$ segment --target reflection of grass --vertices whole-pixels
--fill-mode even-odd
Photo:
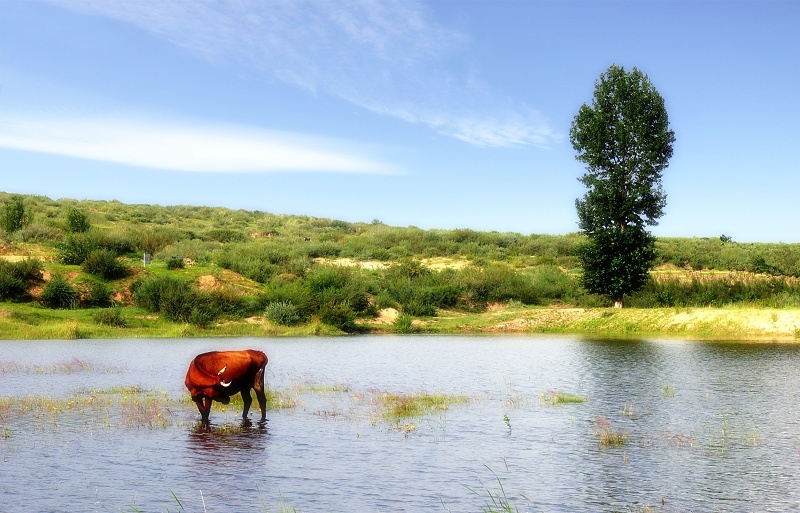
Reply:
[[[7,373],[23,373],[46,374],[70,374],[95,371],[105,373],[117,373],[121,370],[114,366],[106,366],[98,367],[90,361],[82,360],[74,357],[70,360],[47,365],[27,364],[19,364],[13,361],[0,362],[0,374]]]
[[[397,419],[413,417],[420,417],[438,411],[446,411],[451,404],[463,404],[469,402],[469,398],[462,396],[458,396],[436,393],[432,394],[428,393],[424,393],[415,395],[411,394],[400,394],[384,393],[379,397],[379,401],[384,409],[384,416]]]
[[[297,392],[301,393],[305,392],[320,393],[329,393],[348,392],[350,389],[349,385],[345,384],[329,384],[321,383],[323,384],[311,383],[304,383],[296,387]]]

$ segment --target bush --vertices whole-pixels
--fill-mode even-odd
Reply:
[[[113,291],[106,283],[99,281],[91,281],[87,291],[84,295],[84,301],[87,307],[100,307],[102,308],[110,306],[112,302],[110,297]]]
[[[0,269],[23,281],[38,281],[42,280],[42,273],[44,266],[42,261],[36,258],[27,258],[14,262],[9,262],[4,260],[0,260]]]
[[[134,304],[148,311],[161,314],[167,319],[174,322],[186,322],[200,327],[204,327],[211,323],[218,313],[209,295],[195,289],[186,281],[168,276],[150,276],[131,285]]]
[[[8,233],[13,233],[23,228],[27,221],[26,213],[22,197],[17,195],[12,195],[5,203],[2,212],[0,212],[0,226]]]
[[[110,250],[104,249],[100,249],[91,252],[84,261],[82,267],[85,272],[102,278],[106,280],[114,280],[127,276],[128,270],[116,257]]]
[[[265,317],[275,324],[286,326],[293,326],[303,322],[303,317],[300,313],[298,307],[290,302],[282,301],[276,301],[268,304],[265,309],[264,312]]]
[[[240,231],[231,229],[212,229],[202,234],[201,239],[205,241],[214,241],[222,243],[240,242],[244,242],[248,240],[248,236],[244,233]]]
[[[71,206],[66,215],[68,231],[72,233],[82,233],[87,232],[90,228],[90,224],[86,215],[80,210]]]
[[[348,304],[342,303],[329,302],[322,305],[318,311],[318,316],[323,323],[337,328],[347,333],[353,333],[358,329],[355,324],[356,314]]]
[[[63,242],[57,246],[58,255],[58,259],[62,264],[71,265],[82,265],[92,252],[101,249],[99,237],[91,232],[79,233],[68,235]]]
[[[393,326],[398,333],[415,333],[419,330],[417,328],[413,323],[413,316],[407,313],[403,312],[398,315],[393,324]]]
[[[33,223],[22,228],[19,234],[24,242],[36,243],[59,240],[63,237],[63,231],[59,228],[45,224]]]
[[[123,328],[127,326],[127,320],[122,316],[122,312],[121,308],[109,308],[98,311],[94,316],[94,320],[97,324],[109,326],[119,327]]]
[[[65,308],[69,309],[76,308],[79,304],[79,296],[74,288],[66,278],[60,275],[55,275],[46,283],[42,293],[41,298],[45,305],[51,308]]]
[[[169,294],[173,296],[177,295],[188,296],[190,289],[189,283],[170,276],[150,276],[132,283],[130,288],[133,295],[133,301],[135,305],[150,312],[157,313],[162,310],[162,303],[165,297]]]
[[[28,288],[26,282],[17,277],[4,266],[0,266],[0,300],[7,301],[12,300],[19,300],[27,292]]]
[[[185,268],[185,264],[182,258],[178,257],[172,257],[167,260],[167,266],[166,264],[168,270],[177,270]]]
[[[293,305],[296,310],[299,317],[299,322],[305,322],[314,313],[314,299],[308,288],[300,281],[292,281],[288,282],[281,280],[274,280],[266,291],[259,298],[262,303],[266,307],[273,303],[287,303]]]

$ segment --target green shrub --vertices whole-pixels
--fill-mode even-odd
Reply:
[[[41,299],[45,305],[51,308],[64,308],[68,309],[77,308],[79,304],[79,296],[77,292],[68,280],[64,277],[60,275],[54,275],[45,285],[41,295]]]
[[[15,301],[20,299],[27,293],[28,287],[26,282],[16,276],[8,270],[7,266],[0,266],[0,300],[5,301]]]
[[[398,315],[393,324],[394,329],[399,333],[415,333],[419,331],[413,323],[413,316],[407,313],[403,312]]]
[[[166,295],[171,294],[173,297],[178,296],[187,297],[190,291],[190,286],[188,282],[169,276],[149,276],[145,278],[138,280],[131,284],[130,289],[133,296],[133,301],[135,305],[150,312],[157,313],[162,311],[162,303]]]
[[[320,319],[323,323],[337,328],[347,333],[352,333],[358,330],[355,324],[356,313],[349,305],[345,303],[328,302],[321,305],[317,313]]]
[[[293,326],[302,322],[303,318],[297,306],[287,301],[275,301],[268,304],[265,309],[264,312],[265,317],[275,324],[286,326]]]
[[[71,265],[82,265],[92,252],[102,249],[98,235],[91,232],[85,233],[77,233],[68,235],[61,244],[57,245],[58,259],[62,264]]]
[[[127,326],[127,322],[122,313],[122,309],[117,307],[118,308],[109,308],[103,309],[95,313],[93,318],[96,323],[102,325],[118,327],[123,328]]]
[[[134,304],[148,311],[161,314],[167,319],[174,322],[186,322],[201,327],[205,327],[213,321],[218,314],[218,303],[215,306],[214,295],[205,293],[193,288],[189,282],[167,275],[150,276],[131,285]]]
[[[37,243],[59,240],[63,237],[63,231],[59,228],[46,224],[36,223],[32,223],[25,226],[20,230],[19,234],[24,242]]]
[[[126,236],[128,240],[135,248],[139,252],[145,252],[153,254],[173,243],[177,241],[188,237],[188,234],[176,228],[160,227],[153,227],[151,228],[137,229],[129,230]]]
[[[86,215],[80,210],[75,207],[70,207],[66,215],[68,231],[72,233],[82,233],[87,232],[90,228],[90,224]]]
[[[127,276],[128,270],[116,257],[114,253],[106,249],[99,249],[91,252],[84,261],[82,265],[84,272],[100,277],[106,280],[114,280]]]
[[[256,313],[251,302],[231,288],[222,287],[204,292],[200,294],[196,301],[204,304],[206,309],[213,313],[215,317],[219,315],[227,315],[237,317],[241,317]]]
[[[265,309],[270,303],[288,303],[295,307],[300,318],[300,322],[305,322],[312,315],[315,310],[315,301],[310,291],[303,282],[297,280],[288,282],[278,279],[270,282],[269,286],[259,298]]]
[[[179,257],[172,257],[167,260],[166,266],[168,270],[177,270],[185,268],[185,264],[183,259]]]
[[[195,326],[201,328],[206,328],[211,325],[216,317],[216,315],[212,308],[208,305],[200,301],[196,297],[192,308],[186,321]]]
[[[39,258],[26,258],[15,262],[8,262],[4,260],[0,260],[0,269],[4,269],[10,274],[23,281],[41,281],[44,264]]]
[[[26,223],[27,219],[26,212],[22,196],[13,195],[6,200],[0,215],[0,227],[8,233],[13,233],[21,230]]]
[[[434,305],[422,298],[413,298],[401,304],[404,313],[411,316],[416,316],[420,317],[425,316],[436,316],[436,309]]]
[[[100,281],[92,280],[89,284],[88,289],[84,295],[84,301],[87,306],[104,308],[110,306],[112,303],[111,299],[112,289],[105,283]]]
[[[201,239],[205,241],[216,241],[221,243],[244,242],[248,240],[248,236],[244,233],[240,231],[231,229],[212,229],[202,234]]]

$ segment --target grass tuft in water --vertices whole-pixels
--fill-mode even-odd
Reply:
[[[603,417],[597,417],[595,421],[596,428],[595,435],[598,439],[601,446],[622,446],[627,442],[628,436],[626,431],[617,429],[609,420]]]
[[[438,411],[440,412],[445,411],[453,404],[463,404],[469,402],[470,398],[463,396],[459,396],[436,393],[432,394],[428,393],[424,393],[415,395],[411,394],[393,394],[388,392],[380,395],[379,400],[384,409],[384,416],[396,419],[415,417],[421,417]]]
[[[545,393],[542,393],[540,397],[541,401],[545,404],[553,405],[583,403],[589,401],[586,397],[579,395],[560,391],[552,390]]]

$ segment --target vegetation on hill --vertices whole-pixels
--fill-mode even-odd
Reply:
[[[610,306],[607,299],[589,293],[580,286],[579,253],[586,240],[582,234],[547,235],[390,227],[380,222],[360,223],[212,207],[133,205],[112,201],[81,201],[0,193],[0,202],[15,230],[0,230],[0,338],[100,336],[175,336],[189,334],[303,334],[372,331],[466,330],[463,321],[501,308],[518,313],[537,307],[586,308]],[[800,308],[800,244],[743,244],[724,238],[658,239],[657,269],[642,290],[624,299],[631,307],[698,307],[735,305],[765,308]],[[144,266],[144,252],[153,258]]]

